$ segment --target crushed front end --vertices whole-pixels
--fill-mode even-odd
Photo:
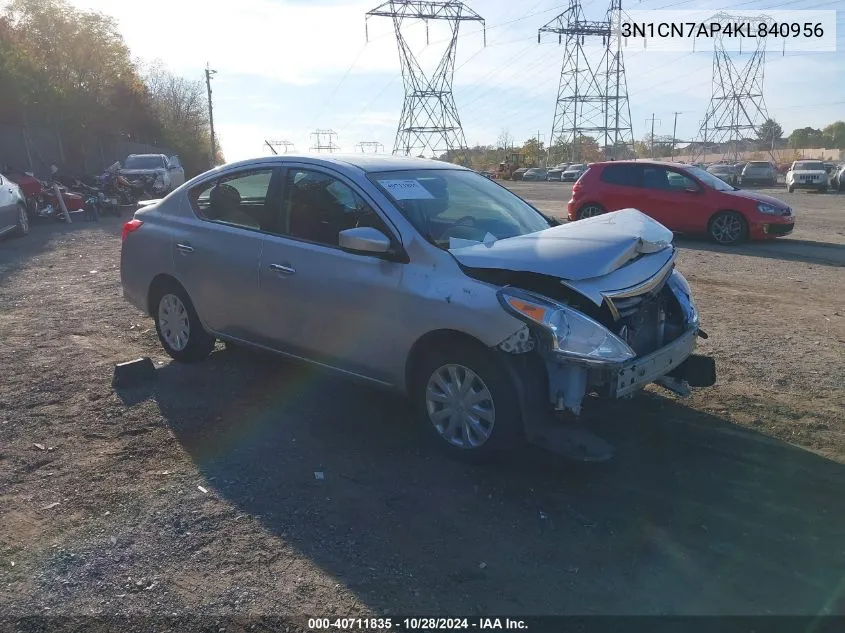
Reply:
[[[599,304],[578,293],[577,285],[560,282],[567,286],[554,300],[548,294],[511,286],[502,287],[499,294],[503,308],[526,322],[526,329],[499,347],[510,354],[532,352],[542,357],[548,381],[548,397],[555,410],[578,417],[585,396],[592,393],[609,398],[621,398],[629,396],[649,383],[655,382],[680,395],[688,395],[690,387],[711,386],[715,381],[715,364],[711,358],[694,354],[698,337],[707,338],[699,326],[699,317],[687,281],[674,267],[674,251],[657,273],[633,286],[613,291],[601,290]],[[566,294],[576,300],[565,300]]]

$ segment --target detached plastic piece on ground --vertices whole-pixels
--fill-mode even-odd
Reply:
[[[131,361],[115,364],[112,386],[115,388],[128,388],[140,385],[150,381],[155,378],[156,372],[155,368],[150,358],[145,357]]]

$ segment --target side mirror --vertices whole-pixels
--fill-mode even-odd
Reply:
[[[377,229],[370,227],[359,227],[341,231],[338,236],[339,245],[342,249],[353,252],[365,254],[386,254],[390,251],[391,245],[390,239]]]
[[[685,187],[684,189],[685,193],[696,194],[700,193],[700,189],[696,187]]]

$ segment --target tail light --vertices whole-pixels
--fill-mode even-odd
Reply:
[[[125,223],[122,230],[121,241],[125,241],[128,235],[133,232],[139,229],[142,225],[143,221],[133,218]]]

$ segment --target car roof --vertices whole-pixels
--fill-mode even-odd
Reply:
[[[354,167],[368,173],[375,172],[396,171],[418,169],[446,169],[467,170],[464,167],[448,162],[431,159],[357,153],[339,154],[286,154],[275,156],[264,156],[226,164],[225,169],[246,166],[254,164],[266,164],[298,162],[307,163],[326,167],[345,168]]]

